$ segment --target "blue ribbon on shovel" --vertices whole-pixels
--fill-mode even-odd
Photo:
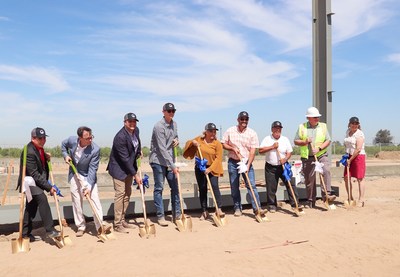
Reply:
[[[283,176],[285,177],[286,181],[290,181],[293,175],[291,168],[291,166],[287,161],[284,165]]]
[[[341,161],[340,159],[340,163],[344,166],[347,166],[347,161],[349,158],[349,154],[347,153],[343,155]]]
[[[195,156],[195,165],[201,170],[199,171],[205,172],[207,167],[207,164],[208,160],[204,158],[205,159],[200,159],[199,157]]]
[[[49,179],[48,182],[56,191],[56,195],[61,197],[65,197],[61,194],[61,191],[56,185],[51,183]]]
[[[146,174],[144,174],[144,177],[142,179],[143,189],[143,193],[145,193],[145,188],[149,188],[149,176]],[[133,184],[138,186],[136,188],[136,189],[140,189],[139,185],[137,183],[135,179]]]

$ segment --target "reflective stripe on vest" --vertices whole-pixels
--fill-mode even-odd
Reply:
[[[325,123],[318,123],[318,125],[316,128],[316,135],[314,145],[315,149],[316,148],[320,147],[326,139],[326,137],[327,127]],[[305,123],[299,125],[299,135],[300,139],[304,141],[305,140],[307,139],[307,123]],[[308,158],[309,156],[309,149],[308,145],[304,145],[306,146],[300,146],[300,152],[301,158]],[[318,152],[317,152],[316,156],[318,157],[327,152],[326,148],[322,150]]]

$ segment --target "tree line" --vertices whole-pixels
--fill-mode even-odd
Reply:
[[[373,142],[374,146],[366,146],[365,149],[368,156],[375,156],[378,152],[383,151],[400,151],[400,145],[393,145],[393,137],[390,133],[390,130],[385,129],[381,129],[377,132]],[[0,157],[19,158],[21,154],[22,150],[21,148],[0,148]],[[331,143],[332,147],[332,153],[337,154],[345,154],[345,147],[339,141],[335,141]],[[61,146],[57,146],[52,148],[46,148],[45,146],[45,151],[50,153],[52,157],[58,158],[62,158]],[[100,153],[102,162],[108,161],[110,155],[111,149],[110,147],[101,147]],[[144,146],[142,150],[144,157],[148,157],[150,153],[149,147]],[[293,155],[300,155],[300,151],[299,147],[295,146],[293,148]],[[178,146],[178,156],[182,155],[183,149]],[[228,153],[224,150],[224,157]],[[258,150],[257,153],[258,156]]]

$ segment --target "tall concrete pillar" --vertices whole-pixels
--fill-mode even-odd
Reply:
[[[333,136],[332,131],[332,62],[332,49],[331,34],[332,20],[331,18],[334,13],[331,12],[331,0],[312,0],[312,14],[313,18],[312,25],[312,32],[313,70],[313,106],[317,107],[322,115],[321,120],[322,122],[326,122],[330,134]]]

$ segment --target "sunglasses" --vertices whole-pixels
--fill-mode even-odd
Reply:
[[[84,138],[81,138],[87,141],[89,141],[93,139],[94,139],[94,135]]]
[[[243,117],[238,120],[242,121],[249,121],[249,118],[247,117]]]
[[[167,113],[175,113],[176,110],[166,110]]]

